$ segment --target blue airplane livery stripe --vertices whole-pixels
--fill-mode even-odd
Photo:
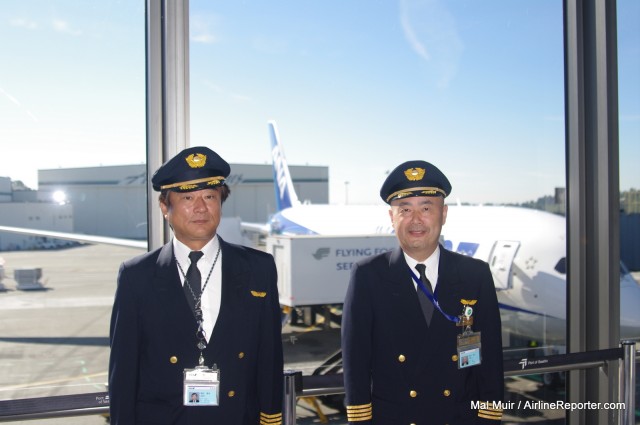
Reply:
[[[516,312],[520,312],[534,315],[550,317],[551,318],[557,318],[553,316],[546,315],[542,313],[537,312],[521,308],[512,306],[502,303],[498,303],[500,309],[502,309]]]
[[[288,219],[280,214],[276,214],[270,221],[271,228],[273,233],[277,234],[281,234],[285,233],[303,235],[316,235],[317,233],[303,226]]]

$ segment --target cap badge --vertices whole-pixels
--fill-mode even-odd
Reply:
[[[404,171],[404,173],[408,180],[413,181],[417,181],[421,180],[424,176],[426,170],[424,168],[420,168],[416,167],[417,168],[411,168]]]
[[[200,168],[204,166],[205,166],[207,157],[203,154],[192,154],[185,158],[186,161],[190,168]]]

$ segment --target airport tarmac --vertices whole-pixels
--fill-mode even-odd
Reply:
[[[142,252],[136,249],[103,245],[88,245],[60,250],[37,251],[0,252],[0,257],[4,258],[6,277],[3,282],[7,290],[0,292],[0,400],[18,399],[105,391],[109,353],[108,342],[108,330],[118,268],[121,262]],[[311,374],[325,359],[339,348],[339,329],[334,328],[286,326],[283,330],[283,344],[285,355],[285,368],[302,371],[306,375]],[[545,387],[537,376],[506,378],[507,400],[557,401],[564,399],[564,389],[555,390]],[[344,412],[324,404],[321,399],[315,399],[319,404],[315,407],[313,399],[300,399],[297,406],[297,424],[317,424],[324,417],[329,424],[347,424]],[[564,424],[564,411],[542,411],[531,409],[526,411],[506,411],[503,423]],[[16,282],[12,279],[15,269],[42,268],[44,289],[24,291],[16,289]],[[106,424],[105,418],[98,416],[76,417],[12,422],[30,424],[64,425],[84,424],[91,425]]]
[[[119,266],[124,260],[144,252],[136,249],[103,245],[88,245],[60,250],[36,251],[0,252],[0,256],[5,260],[5,291],[0,291],[0,400],[19,399],[106,391],[109,350],[108,345],[109,322]],[[339,348],[339,328],[325,332],[318,328],[286,327],[283,331],[286,367],[309,374],[330,354]],[[34,269],[42,269],[44,289],[38,290],[18,290],[16,281],[12,278],[16,269]],[[76,417],[12,422],[16,423],[65,424],[105,424],[105,418],[97,416]],[[314,405],[304,400],[300,402],[298,423],[312,423],[318,416]],[[330,416],[331,421],[335,423],[335,410],[322,406],[322,413]]]

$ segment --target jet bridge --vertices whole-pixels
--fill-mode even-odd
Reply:
[[[266,239],[267,251],[274,256],[278,272],[278,287],[281,305],[288,307],[320,306],[342,304],[344,300],[353,264],[361,259],[395,249],[398,245],[396,235],[343,236],[297,235],[272,235]]]

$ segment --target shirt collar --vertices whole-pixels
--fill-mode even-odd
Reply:
[[[176,238],[174,236],[173,240],[173,244],[174,254],[179,263],[188,265],[190,264],[190,260],[188,256],[192,250],[187,246]],[[212,263],[220,244],[219,239],[216,234],[200,251],[202,251],[204,255],[203,258],[207,263]]]
[[[440,246],[438,245],[435,250],[425,261],[421,263],[426,265],[426,272],[427,276],[432,282],[437,281],[438,272],[438,268],[440,253]],[[409,256],[406,252],[403,251],[404,258],[410,268],[415,272],[415,267],[418,263],[418,261]]]

